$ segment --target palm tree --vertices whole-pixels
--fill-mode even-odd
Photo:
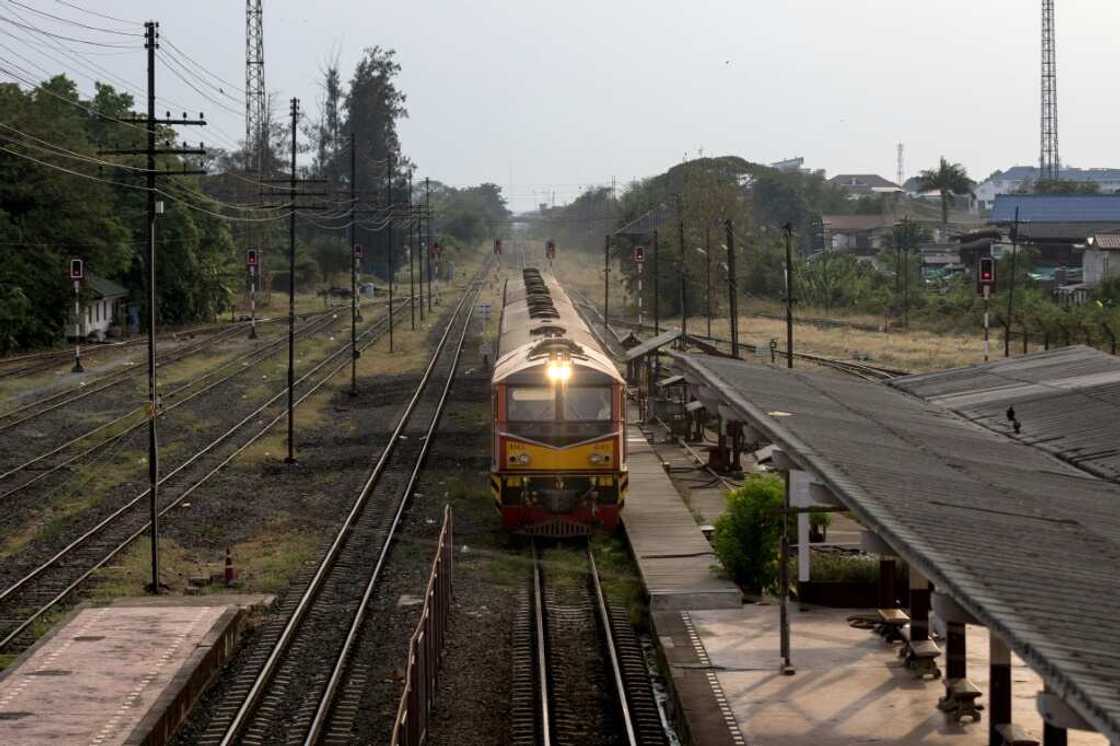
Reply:
[[[942,218],[943,232],[947,232],[948,214],[951,195],[958,195],[971,194],[974,182],[968,177],[965,167],[958,163],[950,163],[942,155],[939,166],[936,170],[923,170],[919,176],[919,190],[924,191],[939,191],[941,196]]]

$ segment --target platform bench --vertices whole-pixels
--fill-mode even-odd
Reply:
[[[938,700],[937,707],[958,722],[965,717],[969,717],[975,722],[979,722],[981,718],[980,712],[985,708],[976,701],[982,693],[972,682],[965,678],[959,678],[946,681],[946,694]]]
[[[940,680],[941,672],[935,660],[942,654],[940,648],[934,641],[927,639],[915,641],[911,640],[911,628],[904,628],[900,633],[904,643],[899,652],[899,656],[904,658],[906,667],[920,678],[929,677]]]
[[[910,618],[908,614],[901,609],[894,608],[892,609],[878,609],[879,621],[876,628],[878,632],[886,641],[891,642],[897,641],[903,639],[901,634],[902,628],[909,624]]]
[[[1040,741],[1020,726],[1013,723],[996,725],[996,730],[1002,739],[1003,746],[1039,746]]]

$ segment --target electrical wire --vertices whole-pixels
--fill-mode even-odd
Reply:
[[[200,70],[223,84],[244,95],[244,90],[239,84],[233,83],[219,76],[194,59],[180,48],[173,43],[165,34],[161,40],[181,56]]]
[[[174,74],[177,78],[205,99],[227,112],[236,116],[241,116],[242,112],[235,110],[226,104],[214,98],[200,89],[179,71],[180,64],[172,58],[160,51],[158,54],[159,58],[164,61],[168,70]]]
[[[20,28],[37,33],[41,35],[53,38],[105,48],[128,49],[133,49],[138,47],[136,45],[100,42],[46,31],[29,24],[21,23],[5,16],[0,15],[0,20]]]
[[[125,24],[136,26],[141,24],[136,21],[131,21],[114,16],[102,13],[84,8],[67,0],[55,0],[55,2],[87,14],[107,20],[111,20]]]
[[[49,13],[32,7],[18,0],[7,0],[11,5],[16,5],[39,15],[88,30],[117,35],[133,37],[142,37],[143,34],[132,32],[127,32],[96,26],[86,24]]]
[[[0,134],[0,137],[4,137],[14,144],[42,151],[47,153],[80,161],[99,166],[106,166],[128,170],[145,174],[149,173],[148,169],[136,167],[124,164],[103,160],[75,152],[41,139],[0,122],[0,127],[13,131],[22,136],[42,144],[36,145],[24,142],[19,142],[8,136]]]

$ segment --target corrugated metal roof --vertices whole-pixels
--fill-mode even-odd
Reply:
[[[1088,476],[1040,451],[980,428],[950,412],[889,387],[713,357],[674,354],[675,361],[691,380],[720,391],[726,404],[804,467],[822,479],[855,516],[1007,643],[1070,705],[1110,739],[1120,740],[1120,641],[1115,631],[1120,612],[1117,578],[1120,574],[1120,487]]]
[[[1094,244],[1094,248],[1105,250],[1116,250],[1120,249],[1120,233],[1116,232],[1098,232],[1093,235]]]
[[[1120,195],[996,195],[988,223],[1013,223],[1015,208],[1019,208],[1019,223],[1028,222],[1035,223],[1052,222],[1083,223],[1120,222]]]
[[[87,287],[92,290],[96,297],[105,298],[114,298],[128,296],[128,290],[114,281],[89,273],[85,279]]]
[[[672,329],[643,342],[639,345],[627,350],[626,355],[626,361],[628,362],[643,356],[667,344],[671,343],[677,339],[682,335],[681,331],[676,329]]]
[[[889,384],[920,398],[948,408],[989,429],[1041,449],[1100,477],[1120,482],[1120,359],[1086,346],[1072,346],[974,366],[892,379]],[[1006,417],[1007,407],[1013,407],[1022,430],[1017,435]]]

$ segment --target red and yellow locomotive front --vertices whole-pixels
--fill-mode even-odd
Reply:
[[[539,327],[532,342],[501,357],[495,368],[492,390],[493,431],[491,485],[505,529],[537,535],[568,536],[586,533],[595,525],[612,531],[617,525],[626,490],[624,383],[611,362],[597,348],[585,347],[571,339],[568,330],[554,325]]]

